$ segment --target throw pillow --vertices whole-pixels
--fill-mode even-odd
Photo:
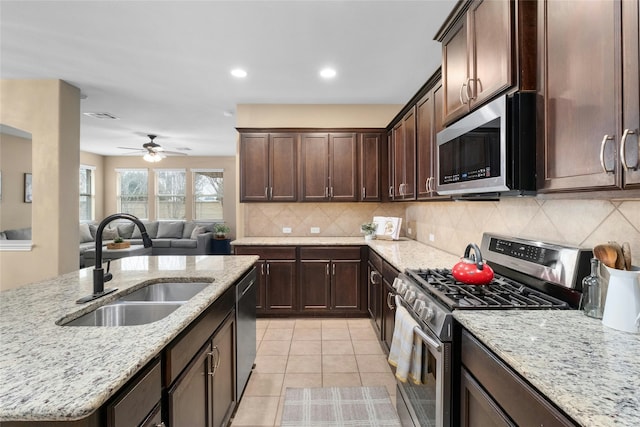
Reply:
[[[164,222],[159,222],[157,238],[182,238],[184,222],[168,222],[162,221]]]
[[[200,226],[196,226],[193,230],[192,235],[191,233],[190,239],[196,240],[198,235],[203,234],[207,232],[205,228],[205,227]]]
[[[7,238],[5,232],[0,232],[0,240],[7,240]]]
[[[130,239],[132,236],[133,231],[135,226],[135,224],[131,222],[127,223],[117,224],[118,235],[124,239]]]
[[[148,235],[152,239],[157,238],[158,225],[158,221],[142,221],[143,225],[144,225]],[[138,227],[134,225],[133,233],[131,239],[141,239],[141,233]]]
[[[103,229],[102,238],[103,242],[107,240],[112,240],[119,237],[117,228],[105,228]]]
[[[79,242],[82,243],[92,242],[94,239],[91,233],[89,226],[89,224],[85,223],[83,223],[79,225]]]
[[[183,233],[182,238],[189,239],[190,239],[193,232],[193,231],[198,224],[192,221],[189,221],[184,223]]]

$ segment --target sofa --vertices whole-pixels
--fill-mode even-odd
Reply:
[[[213,254],[214,223],[202,223],[190,221],[141,221],[145,226],[147,232],[153,243],[151,255],[206,255]],[[103,246],[118,237],[135,245],[142,245],[140,230],[133,222],[114,222],[107,225],[103,231],[102,240]],[[80,268],[85,267],[84,256],[85,252],[95,249],[95,237],[97,229],[97,224],[81,223],[80,228]]]
[[[0,233],[0,240],[32,240],[32,231],[30,227],[26,228],[15,229],[5,230]]]

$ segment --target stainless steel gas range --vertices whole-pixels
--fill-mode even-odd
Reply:
[[[422,341],[422,376],[420,385],[398,382],[397,407],[404,426],[423,427],[427,426],[448,427],[453,426],[454,390],[453,354],[457,346],[453,310],[558,309],[576,309],[581,301],[581,279],[589,273],[589,261],[592,256],[591,250],[552,243],[485,233],[480,247],[483,258],[495,271],[494,279],[487,285],[466,285],[456,281],[449,269],[434,269],[427,266],[422,269],[408,269],[394,281],[395,303],[403,306],[419,325],[413,331]]]

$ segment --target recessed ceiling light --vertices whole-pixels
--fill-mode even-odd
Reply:
[[[231,74],[235,77],[239,78],[243,78],[247,76],[247,72],[245,70],[238,68],[231,70]]]
[[[325,68],[320,71],[320,76],[323,78],[327,79],[335,77],[336,75],[337,74],[335,69],[331,68]]]

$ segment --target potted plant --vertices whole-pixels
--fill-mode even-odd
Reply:
[[[361,226],[361,231],[365,236],[365,240],[371,240],[375,238],[375,234],[377,229],[377,224],[372,222],[368,222],[370,223],[363,223]]]
[[[226,234],[230,231],[230,227],[228,226],[224,223],[216,223],[213,228],[214,234],[216,239],[221,239],[219,240],[226,239]]]

